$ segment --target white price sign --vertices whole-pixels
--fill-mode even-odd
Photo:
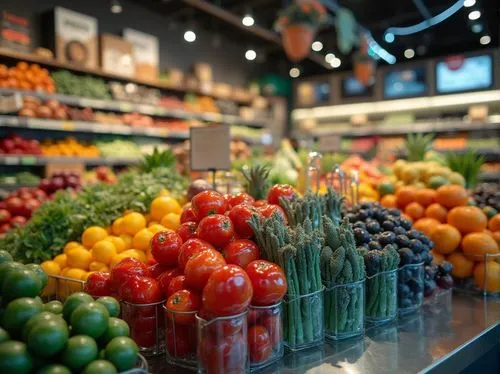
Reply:
[[[230,128],[226,123],[221,125],[213,125],[204,127],[190,128],[190,154],[191,170],[196,171],[228,170],[231,168],[230,155]]]

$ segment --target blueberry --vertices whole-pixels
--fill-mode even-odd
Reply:
[[[395,227],[395,225],[393,221],[391,220],[385,220],[384,222],[383,220],[381,227],[386,231],[393,231]]]
[[[373,221],[373,220],[368,223],[367,224],[366,226],[369,233],[374,234],[379,233],[381,229],[380,226],[380,225],[377,221]]]
[[[371,240],[368,244],[369,249],[372,250],[381,250],[382,248],[382,247],[379,242]]]
[[[431,279],[434,279],[438,273],[438,266],[434,264],[430,264],[432,265],[425,266],[425,274],[429,275]]]
[[[420,239],[420,238],[422,234],[420,231],[414,229],[410,229],[407,234],[410,239]]]
[[[409,308],[409,307],[413,306],[413,305],[412,301],[408,298],[404,298],[406,299],[401,299],[401,302],[399,303],[399,307],[403,309]]]
[[[358,246],[357,248],[357,252],[362,256],[363,256],[367,253],[369,249],[365,246]]]
[[[416,305],[420,305],[422,303],[424,295],[424,290],[421,291],[413,294],[413,304]],[[423,288],[423,286],[421,287]]]
[[[421,235],[420,239],[419,240],[424,244],[428,246],[430,243],[431,242],[428,236],[424,235]]]
[[[407,283],[410,288],[412,292],[416,293],[421,292],[423,292],[424,288],[423,281],[412,278],[413,279],[409,279],[409,280]]]
[[[362,209],[356,215],[357,220],[360,221],[364,221],[368,218],[368,214],[367,211]]]
[[[392,208],[388,210],[390,214],[394,216],[399,217],[401,216],[401,213],[399,209],[395,208]]]
[[[379,241],[381,245],[386,246],[384,245],[392,244],[395,242],[396,236],[393,232],[389,231],[386,231],[381,234],[380,235]]]
[[[450,274],[453,269],[453,265],[449,262],[447,261],[443,261],[438,267],[440,273],[444,275]]]
[[[414,264],[418,264],[422,263],[424,259],[423,258],[421,255],[422,254],[415,254],[413,258],[413,259],[412,263]]]
[[[360,228],[366,230],[366,225],[365,223],[361,221],[358,221],[353,224],[353,228]]]
[[[395,243],[401,248],[405,247],[409,247],[410,243],[410,242],[409,238],[405,235],[397,235],[395,239]]]
[[[373,204],[368,202],[364,202],[360,204],[360,207],[363,209],[368,209],[372,207],[373,205]]]
[[[410,294],[410,287],[406,284],[399,284],[398,287],[398,296],[402,299],[408,298]]]
[[[432,279],[428,280],[427,279],[424,283],[424,294],[426,297],[431,296],[437,287],[437,286],[436,282]]]
[[[398,226],[394,228],[393,232],[397,235],[405,235],[406,237],[407,230],[400,226]]]
[[[426,252],[425,255],[425,257],[423,258],[425,265],[431,265],[433,260],[432,254],[430,252]]]
[[[411,239],[410,241],[410,245],[409,247],[414,253],[419,254],[423,252],[424,252],[425,249],[421,241],[417,239]]]
[[[402,218],[400,222],[401,222],[401,227],[402,227],[407,230],[410,230],[412,226],[411,222],[408,220],[404,218]]]
[[[361,228],[354,228],[353,232],[357,246],[362,244],[367,243],[370,241],[370,237],[369,233],[365,230]]]
[[[345,215],[346,219],[347,217],[349,221],[351,223],[353,223],[357,221],[356,215],[352,213],[349,213]]]
[[[400,258],[400,266],[405,266],[403,265],[411,264],[415,255],[414,254],[409,248],[402,248],[398,250],[398,251]]]

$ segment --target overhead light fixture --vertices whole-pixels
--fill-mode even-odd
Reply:
[[[295,67],[294,67],[290,69],[289,74],[291,78],[296,78],[300,76],[300,69]]]
[[[195,32],[191,30],[186,30],[184,34],[184,40],[190,43],[194,42],[196,40],[196,36]]]
[[[326,53],[325,60],[327,63],[331,63],[336,56],[332,53],[328,53],[327,55]]]
[[[251,49],[250,49],[245,52],[245,58],[250,61],[252,61],[256,59],[257,55],[255,51]]]
[[[242,22],[243,25],[247,27],[250,27],[254,25],[255,21],[252,15],[248,13],[244,15],[241,22]]]
[[[474,23],[476,24],[473,24],[471,28],[474,33],[479,33],[483,31],[483,25],[479,23]]]
[[[476,0],[464,0],[463,6],[466,7],[471,7],[475,5],[476,4]]]
[[[471,20],[476,20],[480,18],[481,16],[481,12],[478,10],[473,10],[475,11],[471,11],[468,15],[468,18]]]
[[[330,63],[333,68],[337,68],[341,66],[341,60],[339,58],[335,57],[332,61],[331,63]]]
[[[481,45],[486,45],[490,43],[491,41],[491,37],[489,35],[485,35],[481,37],[480,40],[479,39]]]
[[[112,0],[110,6],[110,11],[115,14],[121,13],[123,9],[123,8],[120,3],[119,0]]]
[[[394,34],[390,32],[386,32],[384,36],[384,40],[388,43],[390,43],[394,42],[395,38]]]
[[[311,46],[311,47],[313,51],[318,52],[322,50],[323,48],[323,43],[320,41],[314,41]]]
[[[410,59],[414,57],[415,55],[415,51],[413,49],[409,48],[404,51],[404,56],[408,59]]]

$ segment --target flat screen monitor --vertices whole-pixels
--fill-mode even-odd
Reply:
[[[469,56],[468,57],[443,60],[436,63],[436,92],[442,94],[469,91],[488,89],[493,86],[493,67],[492,56],[488,55]]]
[[[389,71],[384,74],[384,97],[387,99],[393,99],[419,96],[427,94],[428,87],[426,79],[426,68],[422,66],[420,67],[414,67],[406,69]]]
[[[342,83],[341,92],[343,99],[356,98],[369,98],[373,96],[373,85],[368,86],[364,86],[355,76],[349,76],[342,79]]]

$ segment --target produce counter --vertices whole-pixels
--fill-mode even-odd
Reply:
[[[334,343],[327,342],[322,346],[294,353],[285,353],[285,357],[278,363],[262,370],[258,373],[303,373],[307,371],[311,374],[351,372],[376,374],[381,373],[451,372],[459,372],[500,343],[500,299],[486,299],[462,295],[453,295],[448,291],[433,298],[432,302],[428,301],[419,313],[409,315],[393,323],[367,329],[363,339],[356,338]],[[165,356],[148,359],[150,373],[192,373],[192,371],[172,367],[166,363]]]

